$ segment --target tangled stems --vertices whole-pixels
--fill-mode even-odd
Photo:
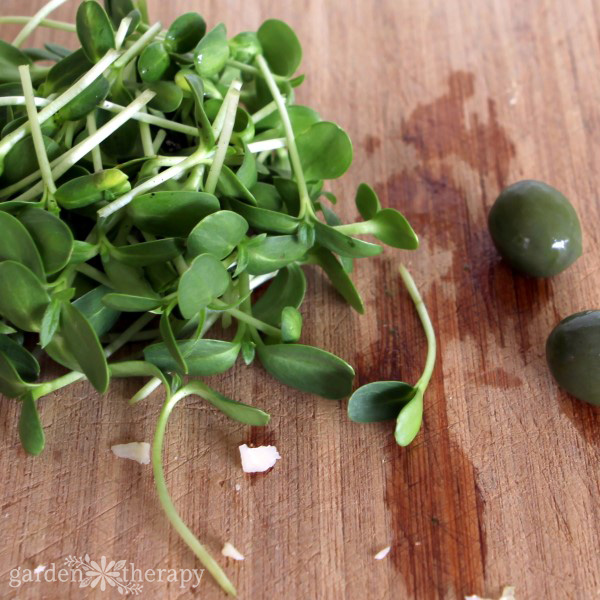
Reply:
[[[152,447],[152,462],[155,481],[159,500],[167,517],[177,532],[225,592],[234,597],[238,594],[235,588],[223,570],[183,521],[170,497],[164,473],[162,454],[164,437],[169,417],[177,402],[190,394],[184,388],[172,395],[164,404],[158,419]]]

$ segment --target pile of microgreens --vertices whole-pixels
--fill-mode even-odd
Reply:
[[[300,308],[307,287],[302,265],[320,266],[341,296],[360,314],[364,305],[350,277],[354,259],[380,255],[383,246],[353,237],[367,233],[393,248],[416,249],[419,241],[406,219],[396,209],[382,209],[374,190],[362,183],[356,192],[356,205],[364,221],[343,225],[333,210],[337,198],[323,189],[323,181],[340,177],[351,165],[353,150],[346,132],[310,108],[294,104],[294,90],[305,77],[294,76],[302,58],[296,34],[283,22],[269,19],[255,32],[244,32],[228,40],[223,23],[209,30],[198,13],[180,15],[166,31],[159,22],[150,26],[144,0],[85,1],[77,8],[76,25],[45,19],[64,0],[52,0],[33,17],[1,17],[0,23],[24,23],[24,27],[12,44],[0,42],[0,393],[22,402],[18,431],[25,451],[38,455],[44,447],[44,435],[36,404],[42,397],[86,378],[100,394],[106,392],[111,378],[148,377],[149,381],[130,400],[139,403],[162,385],[167,395],[154,436],[152,459],[159,498],[171,523],[226,592],[236,593],[223,571],[181,520],[168,494],[162,464],[162,444],[169,416],[177,402],[189,395],[200,396],[233,419],[248,425],[267,425],[270,415],[259,409],[223,396],[198,378],[228,371],[240,356],[247,366],[257,359],[267,372],[286,385],[331,399],[341,399],[352,393],[354,371],[348,363],[325,350],[298,343],[302,327]],[[396,439],[401,446],[411,443],[421,426],[423,398],[435,361],[435,338],[425,307],[407,270],[400,272],[422,319],[430,346],[424,374],[415,387],[401,382],[375,382],[354,391],[348,407],[350,419],[363,422],[397,418]],[[75,32],[82,47],[74,51],[49,43],[42,49],[19,49],[37,25]],[[40,383],[38,358],[44,353],[70,371],[53,380]],[[129,342],[143,343],[143,349],[128,360],[110,361],[111,356]],[[208,339],[203,336],[219,318],[231,340]],[[252,290],[273,279],[258,300]]]

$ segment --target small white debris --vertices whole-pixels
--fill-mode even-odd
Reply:
[[[239,483],[235,485],[235,489],[237,493],[238,492],[241,490],[241,486]]]
[[[381,560],[385,558],[391,550],[391,546],[387,546],[378,552],[374,557],[377,560]]]
[[[111,447],[112,452],[118,457],[137,461],[141,464],[150,464],[150,444],[146,442],[132,442],[125,444],[118,444]]]
[[[515,593],[515,586],[507,586],[503,589],[501,597],[497,600],[516,600]],[[489,600],[476,595],[466,596],[464,600]]]
[[[245,443],[239,447],[243,471],[247,473],[264,472],[273,467],[277,460],[281,458],[275,446],[270,446],[248,447]]]
[[[235,560],[240,561],[244,560],[246,558],[229,542],[225,543],[221,552],[223,556],[231,558]]]
[[[34,574],[40,574],[44,572],[46,568],[46,566],[44,565],[38,565],[33,571]]]

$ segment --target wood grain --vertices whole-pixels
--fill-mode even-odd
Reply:
[[[548,332],[564,315],[599,306],[600,134],[600,7],[594,0],[486,0],[419,0],[263,2],[150,0],[152,15],[166,23],[185,10],[200,9],[211,25],[222,19],[232,32],[255,28],[269,15],[285,19],[296,28],[306,50],[302,71],[308,75],[298,99],[346,127],[355,143],[355,162],[347,177],[331,186],[341,199],[345,219],[354,219],[353,190],[360,181],[375,182],[385,204],[403,210],[423,239],[420,251],[400,257],[409,264],[428,304],[440,341],[439,362],[426,401],[425,427],[413,446],[403,450],[395,445],[389,423],[362,427],[348,421],[343,404],[322,400],[276,385],[258,368],[239,368],[213,382],[225,393],[266,408],[274,417],[266,431],[234,425],[194,399],[177,408],[168,431],[165,456],[169,484],[183,517],[216,554],[227,539],[247,556],[245,562],[226,565],[243,599],[453,600],[473,593],[497,597],[503,585],[515,585],[518,599],[592,599],[600,594],[598,453],[600,425],[599,411],[571,400],[554,386],[543,358]],[[84,383],[44,400],[41,410],[49,444],[41,458],[28,458],[18,446],[16,402],[1,399],[0,472],[4,473],[0,502],[0,595],[4,598],[109,598],[108,592],[85,592],[66,584],[29,584],[16,591],[8,586],[10,569],[62,562],[70,554],[128,560],[141,569],[199,567],[167,523],[156,500],[150,468],[113,458],[110,444],[151,438],[160,403],[158,396],[132,409],[124,402],[137,383],[117,381],[102,400]],[[424,360],[424,339],[414,311],[395,273],[400,256],[392,252],[357,267],[356,280],[366,300],[367,314],[360,318],[343,305],[318,274],[309,270],[310,298],[305,307],[306,341],[335,351],[357,366],[358,383],[387,378],[417,379]],[[571,270],[551,280],[537,281],[515,276],[496,256],[486,229],[486,213],[502,185],[525,177],[547,180],[571,198],[584,222],[585,254]],[[265,476],[245,476],[240,469],[236,446],[242,443],[275,443],[284,458]],[[144,598],[223,598],[208,576],[191,592],[172,584],[144,583]],[[1,14],[34,13],[41,1],[2,0]],[[40,30],[31,40],[73,41],[68,34]],[[73,19],[73,2],[56,11],[56,18]],[[374,553],[391,544],[387,559],[375,562]],[[18,28],[2,27],[2,37],[12,39]]]

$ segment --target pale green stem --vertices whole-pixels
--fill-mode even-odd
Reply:
[[[219,137],[224,126],[227,112],[229,106],[229,102],[233,93],[236,92],[232,82],[222,102],[218,112],[213,122],[212,126],[213,132],[215,139]],[[239,95],[239,89],[238,92]]]
[[[249,152],[253,153],[258,153],[262,154],[264,152],[269,153],[275,150],[282,149],[287,147],[287,142],[286,138],[274,138],[251,143],[247,145]]]
[[[189,267],[187,263],[181,254],[180,253],[173,261],[173,263],[177,271],[180,276],[184,274],[188,269]]]
[[[92,148],[91,152],[94,172],[99,172],[103,170],[102,156],[100,147],[101,146],[97,145]],[[89,136],[93,136],[97,131],[97,125],[94,110],[87,115],[86,122],[88,132]]]
[[[205,169],[205,165],[198,165],[192,169],[188,178],[185,183],[184,188],[187,190],[197,191],[200,187],[204,173]]]
[[[76,26],[73,24],[50,19],[43,19],[38,22],[38,26],[41,26],[74,33],[76,32]],[[7,16],[5,17],[0,17],[0,24],[26,24],[31,21],[32,17],[26,16]]]
[[[53,179],[42,133],[38,118],[38,114],[34,101],[33,103],[34,94],[33,87],[30,75],[29,65],[22,65],[18,67],[24,94],[26,101],[26,108],[30,126],[34,147],[43,181],[49,193],[53,196],[56,191],[56,186]]]
[[[117,59],[118,54],[115,50],[111,50],[72,86],[45,106],[38,116],[39,123],[42,124],[77,96],[103,73],[105,69]],[[30,133],[29,123],[25,123],[9,134],[0,141],[0,158],[4,157],[8,150],[14,146],[17,142],[25,137]]]
[[[135,42],[121,55],[114,65],[114,69],[120,69],[124,67],[135,57],[142,52],[142,51],[156,36],[162,27],[159,21],[152,26]]]
[[[76,123],[72,121],[66,123],[65,134],[65,145],[68,149],[72,148],[74,136],[75,131]],[[52,161],[54,166],[59,163]]]
[[[121,20],[115,36],[115,45],[117,50],[120,50],[125,39],[130,25],[132,20],[131,17],[126,17]]]
[[[157,132],[152,144],[154,155],[157,155],[161,147],[167,136],[166,130],[162,129]]]
[[[412,299],[424,329],[428,345],[427,355],[424,370],[420,378],[415,387],[419,387],[424,391],[427,387],[431,378],[434,369],[436,358],[436,339],[432,323],[426,307],[420,294],[412,277],[404,265],[400,265],[399,269],[401,277]]]
[[[198,129],[194,127],[186,125],[147,113],[138,112],[131,117],[132,119],[162,128],[167,130],[176,131],[194,137],[199,137]],[[257,153],[265,151],[270,151],[286,147],[286,138],[274,138],[257,142],[253,142],[248,145],[249,151],[253,153]],[[5,97],[0,97],[0,106],[18,106],[25,105],[25,98],[22,96],[7,96]],[[110,112],[117,114],[126,108],[109,101],[104,101],[98,107]],[[42,107],[46,106],[51,102],[48,99],[36,97],[34,100],[37,107]]]
[[[136,393],[129,401],[129,405],[133,405],[151,395],[162,383],[161,379],[157,378],[152,378],[143,386]]]
[[[234,80],[231,85],[225,101],[227,105],[223,127],[218,140],[216,152],[210,169],[208,175],[205,187],[207,193],[214,194],[232,135],[242,84],[240,81]]]
[[[140,331],[157,316],[152,313],[146,313],[140,317],[125,330],[112,342],[105,347],[105,356],[108,358],[127,343]]]
[[[17,48],[21,46],[23,43],[36,28],[43,19],[49,14],[68,0],[50,0],[32,17],[14,39],[13,44]]]
[[[236,596],[235,588],[219,565],[182,520],[169,494],[164,473],[162,455],[164,437],[169,417],[177,402],[188,394],[185,390],[180,390],[167,399],[162,408],[157,424],[152,447],[152,464],[159,500],[170,522],[181,537],[194,553],[200,561],[211,574],[224,591],[232,596]]]
[[[262,55],[258,55],[256,59],[258,66],[277,105],[287,139],[287,147],[290,160],[299,190],[301,204],[299,218],[306,216],[316,218],[306,184],[299,154],[297,148],[294,133],[285,102],[284,98],[279,89],[266,61]]]
[[[100,128],[94,135],[87,138],[61,157],[60,161],[52,170],[52,174],[55,180],[62,176],[69,169],[94,148],[108,137],[122,125],[132,117],[130,116],[136,112],[153,98],[155,94],[151,90],[146,90],[120,113]],[[31,200],[43,190],[43,186],[37,184],[15,199],[23,201]]]
[[[140,135],[141,137],[143,151],[146,156],[151,157],[155,155],[154,150],[150,127],[147,123],[139,122]]]
[[[146,313],[129,326],[122,334],[104,349],[104,355],[108,358],[122,347],[156,316],[150,313]],[[78,381],[85,379],[85,375],[76,371],[72,371],[56,379],[42,384],[33,391],[34,399],[37,400],[42,397]]]
[[[86,263],[81,263],[83,264],[76,265],[75,270],[105,286],[113,289],[113,284],[106,276],[106,275],[94,267]]]
[[[251,65],[234,60],[231,59],[226,62],[227,66],[233,67],[245,72],[255,75],[264,77],[266,80],[266,77],[262,71]],[[285,77],[272,74],[273,79],[280,82],[287,81],[287,78]]]
[[[268,335],[279,337],[281,336],[281,330],[270,325],[236,308],[231,308],[229,309],[224,309],[225,312],[240,321],[244,322],[261,331],[262,331]],[[217,310],[219,307],[218,303],[215,302]]]
[[[274,112],[278,110],[277,104],[274,100],[269,103],[253,114],[252,113],[251,118],[252,122],[256,124]]]
[[[202,151],[196,151],[191,155],[175,165],[139,185],[98,211],[99,218],[105,218],[127,205],[137,196],[151,190],[164,182],[169,180],[182,174],[190,168],[206,160],[206,157]]]

